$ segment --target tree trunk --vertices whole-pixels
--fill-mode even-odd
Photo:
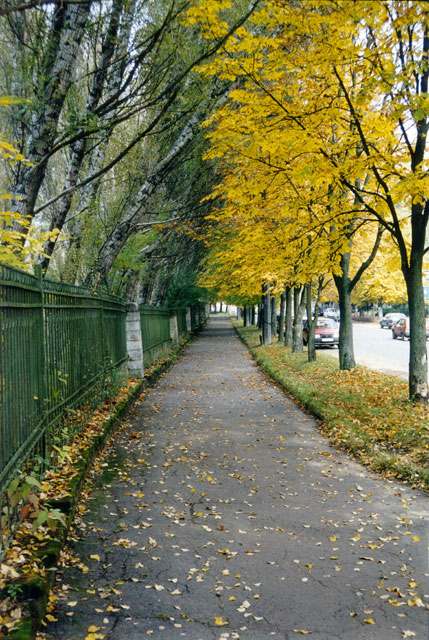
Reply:
[[[251,325],[254,326],[256,325],[256,317],[255,306],[253,303],[251,306]]]
[[[312,303],[312,285],[308,284],[305,288],[306,292],[306,305],[308,328],[308,343],[307,345],[308,361],[311,362],[316,360],[315,337],[315,329],[317,321],[317,304],[316,304],[313,318]]]
[[[263,319],[262,321],[263,311],[263,307],[261,303],[258,304],[257,324],[258,329],[262,330],[262,325]]]
[[[247,305],[244,305],[243,310],[243,326],[246,327],[248,326],[248,320]]]
[[[109,67],[118,43],[118,32],[120,19],[124,4],[124,0],[114,0],[111,10],[108,29],[104,37],[100,65],[92,76],[92,82],[86,103],[85,118],[89,120],[94,114],[94,110],[97,106],[101,98]],[[61,231],[64,226],[67,217],[70,210],[74,194],[73,190],[77,183],[84,158],[88,150],[88,138],[83,137],[70,145],[70,154],[69,167],[63,190],[68,191],[59,202],[55,208],[50,224],[50,231],[57,230]],[[55,247],[57,237],[47,242],[44,248],[44,256],[41,263],[42,269],[46,273],[50,259]]]
[[[351,304],[351,289],[349,273],[350,267],[350,253],[341,255],[341,275],[334,275],[334,281],[338,292],[340,316],[339,343],[339,366],[340,370],[350,370],[356,366],[354,354],[353,337],[352,309]]]
[[[272,340],[277,334],[277,324],[276,305],[276,301],[275,296],[271,296],[271,330]]]
[[[415,250],[411,257],[411,264],[405,275],[408,296],[410,331],[409,376],[409,398],[415,401],[424,402],[428,401],[427,347],[426,344],[426,326],[424,292],[422,278],[422,256],[416,256]]]
[[[265,345],[269,345],[272,343],[271,324],[271,303],[268,284],[263,286],[262,307],[262,343]]]
[[[45,57],[41,64],[40,81],[36,103],[36,111],[32,116],[28,147],[24,152],[31,165],[22,168],[18,181],[11,190],[19,196],[13,205],[13,209],[32,218],[37,197],[46,174],[47,158],[57,135],[58,124],[66,97],[73,80],[76,62],[89,13],[91,2],[77,5],[67,5],[57,8],[53,14],[51,31],[45,49]]]
[[[292,347],[293,320],[293,288],[287,288],[285,292],[286,300],[285,325],[284,344],[288,347]]]
[[[278,338],[279,342],[283,342],[284,338],[285,324],[286,300],[286,296],[284,291],[281,295],[280,300],[280,314],[278,330]]]
[[[293,296],[294,300],[294,314],[293,325],[292,348],[293,352],[303,352],[303,326],[302,322],[305,303],[302,287],[295,287]]]
[[[86,286],[93,286],[105,281],[116,258],[130,237],[138,230],[148,202],[154,193],[165,180],[169,173],[173,168],[184,150],[200,131],[199,125],[206,116],[210,107],[207,103],[194,112],[177,136],[170,148],[163,158],[157,162],[126,208],[125,213],[121,221],[117,223],[112,231],[105,240],[99,251],[95,264],[85,280]],[[218,100],[215,106],[220,104],[222,100]]]

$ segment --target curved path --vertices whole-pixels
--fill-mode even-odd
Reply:
[[[46,637],[59,640],[135,640],[144,638],[204,640],[219,639],[265,640],[275,638],[291,640],[307,635],[314,640],[394,640],[402,638],[429,639],[428,497],[401,485],[380,479],[329,446],[318,431],[316,423],[261,374],[225,318],[211,319],[208,328],[187,349],[183,357],[133,410],[115,443],[83,517],[73,549],[79,557],[59,576],[57,621],[49,626]]]

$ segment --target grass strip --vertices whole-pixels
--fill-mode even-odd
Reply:
[[[316,362],[308,363],[306,353],[293,353],[279,342],[266,347],[259,344],[259,330],[254,327],[243,327],[234,321],[235,329],[261,368],[296,400],[321,421],[320,428],[333,445],[351,454],[362,463],[386,477],[406,481],[414,487],[429,489],[429,409],[425,406],[411,403],[408,399],[408,385],[399,378],[361,367],[348,371],[340,371],[335,360],[318,352]]]

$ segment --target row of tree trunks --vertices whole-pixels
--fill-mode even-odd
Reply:
[[[243,309],[242,310],[243,320],[243,324],[245,327],[250,326],[254,326],[256,323],[256,316],[255,305],[244,305]]]
[[[118,71],[122,66],[120,61],[111,69],[110,67],[117,49],[125,60],[123,48],[124,43],[128,43],[133,20],[125,20],[129,32],[119,31],[122,13],[126,4],[123,0],[113,0],[108,26],[103,41],[99,67],[92,77],[91,86],[86,102],[85,111],[87,120],[95,117],[95,110],[99,104],[107,84],[107,95],[112,94],[121,79],[117,77]],[[56,207],[50,223],[50,230],[62,230],[70,211],[74,195],[74,190],[78,182],[83,161],[88,152],[89,143],[94,146],[93,139],[95,134],[91,137],[83,137],[71,144],[70,149],[69,167],[64,186],[65,195],[61,198]],[[46,271],[56,244],[56,238],[52,238],[46,245],[44,251],[44,257],[41,264],[44,271]],[[89,164],[93,165],[96,157],[104,161],[103,144],[99,142],[90,153],[91,157]],[[91,182],[84,191],[87,195],[95,185]],[[72,227],[78,226],[78,230],[81,231],[81,220],[77,219]],[[109,134],[103,130],[103,137],[107,146]],[[127,9],[131,18],[134,14],[134,3],[132,12]]]
[[[19,196],[12,208],[32,219],[36,201],[45,176],[50,150],[54,143],[57,134],[60,117],[67,94],[74,78],[75,61],[79,54],[80,47],[90,10],[90,1],[77,5],[62,4],[53,11],[49,34],[41,64],[41,71],[37,90],[37,105],[32,120],[32,125],[27,147],[24,152],[29,163],[21,167],[11,191]]]

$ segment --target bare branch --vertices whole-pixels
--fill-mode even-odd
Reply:
[[[70,5],[71,4],[79,5],[80,4],[88,4],[88,2],[96,3],[101,4],[102,0],[28,0],[30,1],[20,3],[6,7],[0,8],[0,16],[6,16],[11,14],[15,12],[20,12],[32,9],[39,8],[43,8],[44,6],[53,5],[58,7],[62,7],[66,4]]]

